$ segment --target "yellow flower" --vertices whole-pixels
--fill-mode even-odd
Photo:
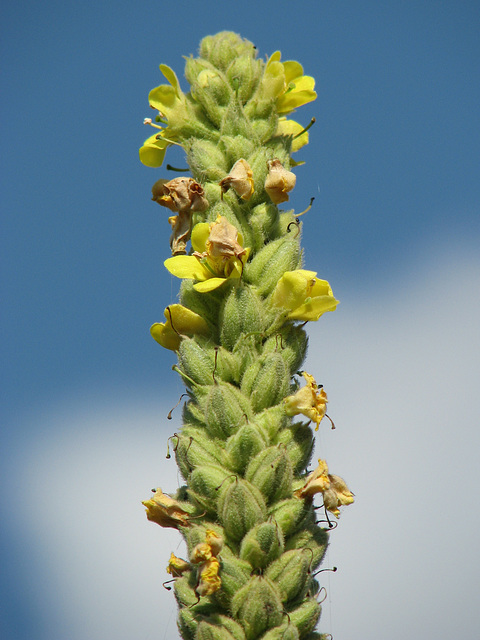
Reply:
[[[221,188],[222,196],[231,187],[234,189],[238,196],[247,201],[250,199],[254,191],[253,173],[248,163],[242,158],[237,161],[232,168],[229,174],[219,182]]]
[[[174,71],[166,65],[160,64],[160,70],[169,82],[169,85],[161,85],[153,89],[149,94],[149,103],[152,108],[158,110],[162,122],[188,118],[185,96],[181,90],[178,79]],[[140,159],[143,164],[147,166],[156,168],[162,165],[167,148],[173,144],[178,144],[175,139],[175,136],[169,127],[164,128],[157,125],[153,125],[151,119],[145,119],[145,124],[150,124],[159,130],[159,132],[146,139],[139,151]]]
[[[167,528],[175,528],[191,526],[188,520],[189,515],[177,501],[162,492],[161,488],[157,488],[151,499],[141,502],[146,508],[146,512],[148,520],[155,522],[161,526]]]
[[[318,466],[306,479],[305,485],[294,493],[298,498],[310,498],[319,493],[323,493],[324,503],[325,507],[338,518],[340,514],[338,506],[348,505],[354,502],[354,496],[348,488],[344,480],[338,476],[334,475],[328,473],[328,467],[326,461],[319,459]]]
[[[190,256],[175,256],[166,260],[164,264],[168,271],[177,277],[198,280],[194,287],[197,291],[208,292],[217,288],[229,279],[239,279],[242,275],[244,266],[248,258],[249,248],[243,248],[243,241],[236,228],[225,217],[219,216],[214,223],[200,223],[195,226],[192,232],[191,242],[194,249],[194,254]]]
[[[200,577],[196,590],[199,596],[207,596],[212,594],[218,590],[221,586],[221,580],[218,574],[220,566],[219,560],[213,556],[211,559],[206,562],[201,566]]]
[[[287,415],[292,416],[301,414],[317,424],[315,430],[318,430],[321,421],[325,415],[326,411],[326,404],[328,401],[327,395],[323,389],[319,389],[314,378],[306,372],[302,372],[307,384],[300,389],[293,395],[289,396],[284,399],[284,407]]]
[[[294,187],[296,182],[296,178],[295,174],[285,169],[278,158],[267,162],[267,164],[269,171],[266,178],[265,185],[265,190],[274,204],[277,204],[288,201],[289,197],[288,194]]]
[[[281,62],[281,55],[280,51],[276,51],[271,56],[267,62],[263,82],[265,95],[276,98],[277,113],[280,115],[291,113],[295,109],[316,99],[317,95],[314,90],[315,82],[313,77],[303,75],[303,68],[301,64],[294,60]]]
[[[186,571],[190,570],[191,568],[190,564],[186,561],[182,559],[175,556],[172,551],[169,563],[166,569],[167,573],[168,573],[174,577],[179,577]]]
[[[197,564],[209,561],[213,557],[217,557],[223,546],[223,539],[212,530],[206,530],[206,541],[202,543],[197,544],[192,551],[190,561]]]
[[[168,305],[164,312],[166,323],[156,323],[151,326],[150,331],[153,338],[163,347],[170,350],[177,351],[180,346],[182,336],[205,335],[209,332],[208,324],[201,316],[180,304]]]
[[[284,308],[287,312],[287,318],[293,320],[309,321],[318,320],[323,313],[335,310],[339,302],[333,295],[332,289],[327,281],[316,278],[316,272],[301,269],[285,272],[278,282],[272,296],[272,305]]]

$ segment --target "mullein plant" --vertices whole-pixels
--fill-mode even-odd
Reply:
[[[314,435],[326,413],[327,395],[311,374],[301,369],[307,350],[306,324],[335,309],[338,304],[328,282],[303,267],[298,214],[282,208],[295,185],[293,154],[308,142],[308,130],[288,116],[297,108],[316,99],[313,80],[296,61],[282,61],[278,50],[265,61],[257,59],[254,44],[229,31],[202,39],[198,57],[186,57],[185,74],[191,91],[184,94],[174,71],[164,64],[159,67],[168,82],[150,91],[149,104],[158,114],[144,122],[156,129],[140,149],[140,160],[149,167],[161,167],[168,147],[179,144],[185,151],[190,175],[159,180],[152,187],[153,200],[169,211],[171,257],[165,260],[166,271],[180,279],[179,302],[165,307],[165,321],[152,325],[151,335],[162,347],[176,352],[178,363],[174,368],[187,388],[182,428],[170,438],[184,484],[172,495],[157,488],[144,503],[149,521],[178,530],[187,542],[188,558],[171,557],[167,568],[179,608],[178,627],[184,640],[317,640],[328,637],[314,630],[320,615],[321,584],[316,575],[328,545],[328,530],[334,526],[328,512],[338,518],[340,506],[353,503],[353,495],[342,478],[331,474],[323,458],[312,472],[307,472],[314,444]],[[321,494],[324,505],[314,506],[315,494]],[[317,524],[319,508],[326,510]]]

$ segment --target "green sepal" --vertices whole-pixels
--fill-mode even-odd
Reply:
[[[295,497],[290,499],[284,500],[274,505],[269,509],[269,515],[275,518],[283,533],[286,538],[294,534],[303,524],[305,520],[312,512],[312,505],[303,500]]]
[[[257,524],[266,520],[266,505],[263,496],[257,488],[243,479],[238,478],[225,483],[226,488],[222,490],[218,503],[218,516],[220,521],[223,526],[228,537],[238,543],[250,529]]]
[[[292,601],[300,595],[304,593],[310,579],[309,569],[311,560],[311,554],[305,550],[293,550],[283,553],[278,559],[271,563],[266,572],[265,575],[276,584],[279,590],[282,602]]]
[[[207,437],[204,429],[185,426],[177,437],[178,439],[175,448],[175,454],[176,460],[183,477],[186,479],[195,467],[206,465],[217,465],[223,467],[228,467],[228,457],[225,453],[224,449]]]
[[[241,285],[231,289],[222,307],[220,315],[220,320],[221,330],[220,335],[222,345],[231,350],[234,348],[238,340],[241,339],[243,334],[262,332],[264,328],[263,314],[264,315],[262,302],[258,296],[251,287]]]
[[[287,453],[293,468],[294,472],[299,473],[303,471],[307,466],[311,458],[314,445],[314,439],[312,431],[310,427],[304,423],[296,423],[283,429],[278,433],[277,442],[285,445]]]
[[[184,405],[182,411],[182,417],[184,425],[190,425],[194,426],[203,427],[206,425],[206,420],[205,416],[204,411],[197,403],[192,400],[188,400]]]
[[[310,549],[312,553],[310,567],[313,572],[321,563],[325,555],[328,546],[329,538],[327,530],[314,526],[312,522],[307,528],[303,528],[291,537],[289,537],[285,546],[285,550],[302,549]]]
[[[181,608],[178,613],[177,624],[181,637],[185,640],[194,640],[196,636],[197,629],[199,624],[198,619],[198,615],[194,614],[189,608]]]
[[[259,294],[265,296],[272,292],[280,278],[287,271],[295,270],[300,265],[300,247],[298,239],[288,236],[280,238],[269,243],[254,256],[250,263],[247,264],[244,271],[244,280],[255,285]]]
[[[198,314],[211,325],[214,331],[218,324],[218,313],[220,302],[224,295],[218,290],[207,293],[198,292],[193,287],[194,281],[189,279],[185,279],[181,281],[180,294],[180,300],[183,305]]]
[[[205,342],[202,346],[194,339],[185,337],[182,341],[178,353],[180,369],[185,375],[182,377],[188,387],[192,388],[196,385],[209,385],[214,383],[214,370],[215,366],[214,362],[215,354],[214,350],[211,346],[208,350],[205,347]]]
[[[226,451],[229,456],[230,464],[230,468],[237,472],[242,473],[249,462],[253,457],[268,446],[268,438],[257,425],[248,423],[244,425],[232,436],[226,441]]]
[[[320,617],[321,611],[321,607],[315,598],[309,598],[304,600],[301,605],[292,609],[289,608],[289,617],[292,624],[298,629],[300,640],[306,640],[307,637],[310,638],[310,634],[315,627]],[[324,638],[323,634],[317,637]]]
[[[262,62],[246,55],[233,59],[226,72],[226,76],[242,104],[248,101],[254,93],[260,79],[262,72]]]
[[[220,383],[211,387],[205,402],[205,410],[207,430],[210,436],[219,438],[224,440],[235,433],[252,416],[252,408],[248,397],[242,394],[238,388],[226,383]]]
[[[279,431],[289,424],[289,419],[285,412],[282,404],[266,409],[259,414],[255,415],[254,422],[260,428],[268,435],[269,439],[275,441],[276,438]]]
[[[217,502],[222,489],[226,483],[222,485],[228,476],[232,476],[231,471],[220,466],[208,465],[196,467],[189,476],[188,494],[191,500],[195,502],[209,514],[215,514]]]
[[[247,640],[254,640],[267,630],[280,624],[283,616],[282,612],[283,608],[278,590],[274,583],[267,578],[262,576],[254,576],[250,580],[235,596],[232,601],[232,612],[234,616],[244,628]]]
[[[262,203],[253,208],[249,220],[253,233],[254,242],[252,248],[256,253],[264,246],[266,241],[272,240],[278,237],[279,233],[278,218],[278,209],[272,204]]]
[[[292,484],[293,474],[291,465],[283,445],[270,447],[262,451],[253,458],[246,469],[245,478],[260,490],[266,499],[267,503],[272,503],[292,495]]]
[[[245,634],[241,626],[231,618],[224,615],[216,614],[200,622],[198,626],[197,635],[195,636],[195,640],[245,640]]]
[[[175,579],[174,586],[174,591],[175,597],[181,609],[184,607],[191,611],[195,616],[200,615],[208,615],[213,613],[219,608],[209,600],[211,598],[202,598],[199,602],[195,589],[197,579],[195,573],[197,572],[192,572],[189,576],[184,576]]]
[[[288,394],[290,385],[290,374],[283,358],[277,353],[263,355],[246,370],[242,379],[241,387],[242,393],[250,397],[253,409],[256,413],[277,404]]]
[[[273,521],[267,521],[256,526],[247,533],[242,541],[240,549],[240,557],[248,562],[253,569],[264,569],[274,560],[278,558],[284,549],[284,537],[277,523]]]

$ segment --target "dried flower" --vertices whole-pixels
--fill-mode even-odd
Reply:
[[[348,488],[344,480],[338,476],[329,474],[326,461],[319,459],[317,468],[307,476],[306,481],[303,487],[295,492],[295,495],[300,498],[309,498],[318,493],[322,493],[325,507],[338,518],[340,514],[338,506],[348,505],[354,502],[354,496]]]
[[[267,162],[269,171],[265,183],[265,190],[274,204],[278,204],[289,200],[288,194],[294,187],[296,182],[296,178],[295,174],[285,169],[278,158]]]
[[[253,173],[247,161],[243,159],[239,159],[234,165],[228,175],[219,182],[222,192],[222,196],[231,187],[234,189],[238,196],[247,201],[250,199],[254,191]]]
[[[327,395],[323,389],[319,389],[314,378],[306,372],[302,372],[307,384],[296,392],[296,393],[285,398],[284,403],[286,413],[290,416],[300,414],[304,415],[316,424],[315,430],[318,430],[320,423],[326,412]]]
[[[141,502],[145,506],[148,520],[155,522],[161,526],[167,528],[172,528],[187,527],[191,525],[188,520],[189,514],[181,506],[177,501],[162,492],[161,488],[157,488],[153,496],[149,500]]]

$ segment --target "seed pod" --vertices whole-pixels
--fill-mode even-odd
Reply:
[[[228,168],[224,154],[213,141],[195,139],[188,141],[187,152],[187,160],[193,175],[197,177],[203,182],[206,180],[214,182],[218,182],[225,174]]]
[[[221,554],[221,566],[220,573],[222,584],[220,589],[212,595],[212,602],[216,603],[224,609],[229,610],[231,601],[235,594],[247,583],[250,578],[251,568],[247,562],[238,558],[230,551],[228,547],[224,547]]]
[[[311,554],[303,550],[292,550],[284,553],[268,567],[265,575],[276,584],[279,590],[282,602],[287,602],[293,600],[299,595],[304,593],[305,589],[310,578],[309,567],[311,560]]]
[[[179,351],[179,364],[183,373],[188,377],[185,382],[188,387],[193,387],[191,380],[198,385],[208,385],[213,384],[214,356],[214,351],[211,347],[211,354],[205,349],[205,345],[201,346],[194,339],[184,338],[181,343]]]
[[[175,448],[175,457],[183,477],[186,479],[195,467],[207,465],[217,465],[221,467],[226,467],[228,459],[222,448],[218,447],[212,446],[212,441],[207,437],[204,429],[184,426],[178,437],[178,442]]]
[[[248,398],[232,385],[224,383],[212,386],[206,399],[206,404],[205,409],[207,429],[208,433],[213,437],[217,437],[224,440],[236,432],[245,422],[245,415],[248,420],[252,413],[252,409]]]
[[[303,423],[296,423],[281,430],[277,438],[277,442],[284,444],[294,472],[300,472],[305,469],[309,462],[312,454],[314,444],[314,440],[311,428]]]
[[[320,617],[321,611],[321,607],[318,603],[315,598],[308,598],[299,606],[289,612],[290,622],[298,628],[300,639],[310,638],[310,634],[315,627]],[[323,638],[324,636],[320,634],[317,638]]]
[[[255,415],[254,423],[265,432],[270,440],[275,439],[281,429],[288,425],[289,419],[286,415],[284,410],[283,405],[268,408],[259,414]]]
[[[219,491],[218,487],[225,481],[227,477],[232,475],[229,470],[218,466],[209,465],[207,466],[198,466],[190,475],[188,493],[189,497],[200,505],[206,512],[215,514],[216,506],[219,496]]]
[[[291,498],[280,502],[274,505],[269,511],[269,515],[275,518],[285,537],[287,538],[296,532],[303,524],[308,515],[311,514],[312,507],[303,500],[296,498]]]
[[[263,331],[264,327],[263,316],[263,306],[261,301],[257,294],[249,287],[240,286],[238,287],[233,287],[225,301],[220,314],[221,322],[221,342],[227,348],[232,350],[237,342],[244,334]]]
[[[320,565],[327,550],[329,538],[327,530],[314,527],[311,524],[310,526],[299,531],[289,538],[285,546],[285,550],[300,549],[310,549],[312,552],[312,557],[310,565],[310,569],[313,571]]]
[[[280,354],[272,353],[261,357],[258,361],[254,362],[245,372],[241,385],[242,393],[250,397],[253,408],[255,412],[259,412],[264,409],[280,403],[284,397],[288,394],[290,383],[290,375],[284,360]]]
[[[266,435],[254,424],[245,424],[232,436],[226,441],[226,450],[229,455],[230,464],[230,468],[237,472],[242,473],[250,460],[267,446],[268,442]]]
[[[299,634],[297,628],[289,621],[282,625],[269,630],[262,636],[260,640],[299,640]]]
[[[269,243],[254,256],[250,263],[246,265],[244,272],[244,277],[246,281],[255,285],[259,294],[265,296],[272,292],[281,276],[287,271],[295,270],[299,266],[300,258],[300,247],[298,239],[285,236]]]
[[[179,630],[184,640],[193,640],[196,638],[196,634],[198,626],[198,620],[196,615],[188,608],[180,608],[178,615],[177,622]]]
[[[291,376],[301,368],[306,355],[308,344],[308,339],[305,331],[299,327],[290,326],[288,329],[282,329],[266,340],[263,346],[263,353],[275,352],[280,354],[285,361]]]
[[[249,531],[243,539],[241,544],[240,553],[240,557],[250,563],[252,569],[264,569],[283,552],[284,546],[284,539],[281,531],[276,522],[272,521],[259,524]]]
[[[278,591],[276,587],[269,579],[262,576],[254,576],[250,580],[235,596],[232,601],[232,611],[235,618],[240,622],[244,629],[247,640],[253,640],[269,629],[280,624],[283,616],[282,609],[282,605]]]
[[[284,447],[282,446],[274,446],[266,449],[253,458],[249,464],[245,474],[245,478],[260,490],[268,503],[272,503],[292,495],[292,483],[293,475],[292,468]]]
[[[208,294],[196,291],[193,287],[195,281],[188,279],[184,279],[181,284],[180,289],[180,299],[181,303],[199,315],[207,321],[212,328],[216,328],[218,324],[218,313],[220,302],[223,297],[219,291],[213,291]]]
[[[229,483],[225,490],[222,491],[218,502],[218,512],[220,521],[224,527],[227,536],[238,543],[252,527],[266,519],[266,507],[264,499],[258,489],[248,482],[242,479],[238,479]]]
[[[245,635],[241,626],[233,620],[223,616],[218,615],[214,617],[200,622],[197,629],[195,640],[245,640]],[[227,620],[232,621],[227,623]]]

